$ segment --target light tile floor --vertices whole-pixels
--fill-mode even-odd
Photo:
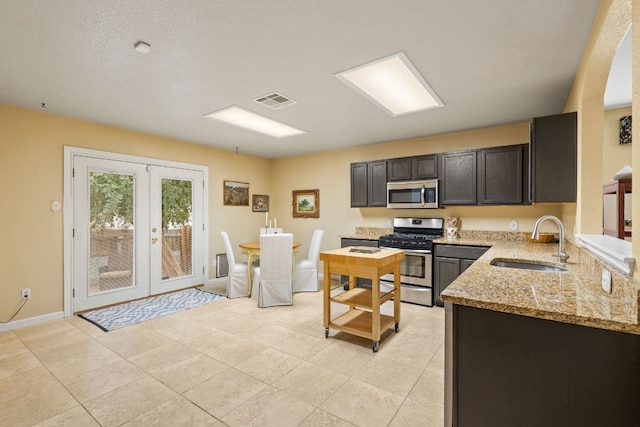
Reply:
[[[377,353],[372,353],[370,341],[334,331],[325,340],[323,323],[322,292],[295,294],[293,306],[258,309],[255,301],[247,298],[224,300],[154,320],[106,333],[83,319],[75,317],[0,333],[0,426],[307,426],[443,426],[444,313],[442,308],[431,308],[402,303],[400,330],[397,334],[391,330],[385,332]],[[390,313],[393,303],[386,303],[382,311]],[[332,310],[337,312],[342,308],[334,304]]]

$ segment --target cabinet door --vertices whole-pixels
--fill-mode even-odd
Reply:
[[[605,426],[637,426],[640,419],[640,338],[636,335],[463,306],[454,304],[452,322],[453,329],[452,358],[453,372],[448,373],[453,377],[453,426],[578,426],[582,427]]]
[[[501,147],[478,150],[478,204],[523,204],[523,145],[514,145]]]
[[[463,152],[457,152],[445,153],[440,156],[441,160],[440,176],[441,180],[441,205],[472,205],[477,203],[477,192],[476,185],[477,179],[476,151],[465,151]]]
[[[577,181],[577,113],[569,113],[533,119],[530,144],[531,156],[531,201],[535,203],[576,202]]]
[[[387,192],[386,188],[387,178],[387,167],[385,159],[380,161],[369,162],[368,167],[369,182],[368,183],[368,206],[377,207],[386,207],[387,203]]]
[[[476,260],[470,259],[461,259],[460,262],[460,274],[461,274],[472,265],[475,261]]]
[[[407,157],[401,158],[387,160],[387,181],[397,181],[412,180],[411,172],[412,173],[412,157]]]
[[[366,207],[368,203],[368,199],[367,195],[368,191],[368,165],[365,161],[361,163],[351,163],[351,207]]]
[[[412,179],[432,179],[438,177],[438,162],[437,155],[433,154],[434,155],[417,156],[411,158],[412,164],[411,171],[412,169]]]
[[[436,305],[442,306],[443,302],[440,298],[441,292],[445,290],[447,286],[457,278],[460,274],[460,260],[456,258],[435,257],[434,266],[434,292]]]

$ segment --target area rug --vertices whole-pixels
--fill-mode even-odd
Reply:
[[[191,289],[150,297],[145,299],[96,310],[79,314],[80,317],[94,324],[105,331],[110,331],[160,317],[206,304],[226,298],[218,295],[191,287]]]

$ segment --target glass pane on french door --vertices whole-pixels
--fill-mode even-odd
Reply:
[[[89,171],[89,182],[90,266],[90,279],[89,296],[106,291],[135,286],[134,277],[134,238],[135,228],[134,211],[134,190],[135,176],[130,174]]]
[[[161,178],[162,214],[162,280],[193,275],[192,250],[192,231],[193,219],[192,215],[193,201],[193,185],[192,180]]]
[[[74,175],[73,180],[73,269],[74,311],[80,311],[144,297],[149,294],[149,231],[147,226],[149,214],[149,176],[145,165],[87,157],[79,156],[73,158]]]
[[[151,230],[151,293],[167,292],[203,283],[203,259],[198,254],[203,242],[203,175],[201,171],[155,166],[150,166],[151,194],[150,201],[152,209]]]

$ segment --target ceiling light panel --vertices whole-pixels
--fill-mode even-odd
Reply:
[[[444,104],[404,53],[400,53],[336,74],[336,77],[382,108],[393,116],[401,115],[443,106]]]
[[[307,133],[306,132],[254,113],[237,106],[233,106],[208,114],[203,117],[217,120],[240,127],[262,133],[271,136],[279,138],[303,134]]]

